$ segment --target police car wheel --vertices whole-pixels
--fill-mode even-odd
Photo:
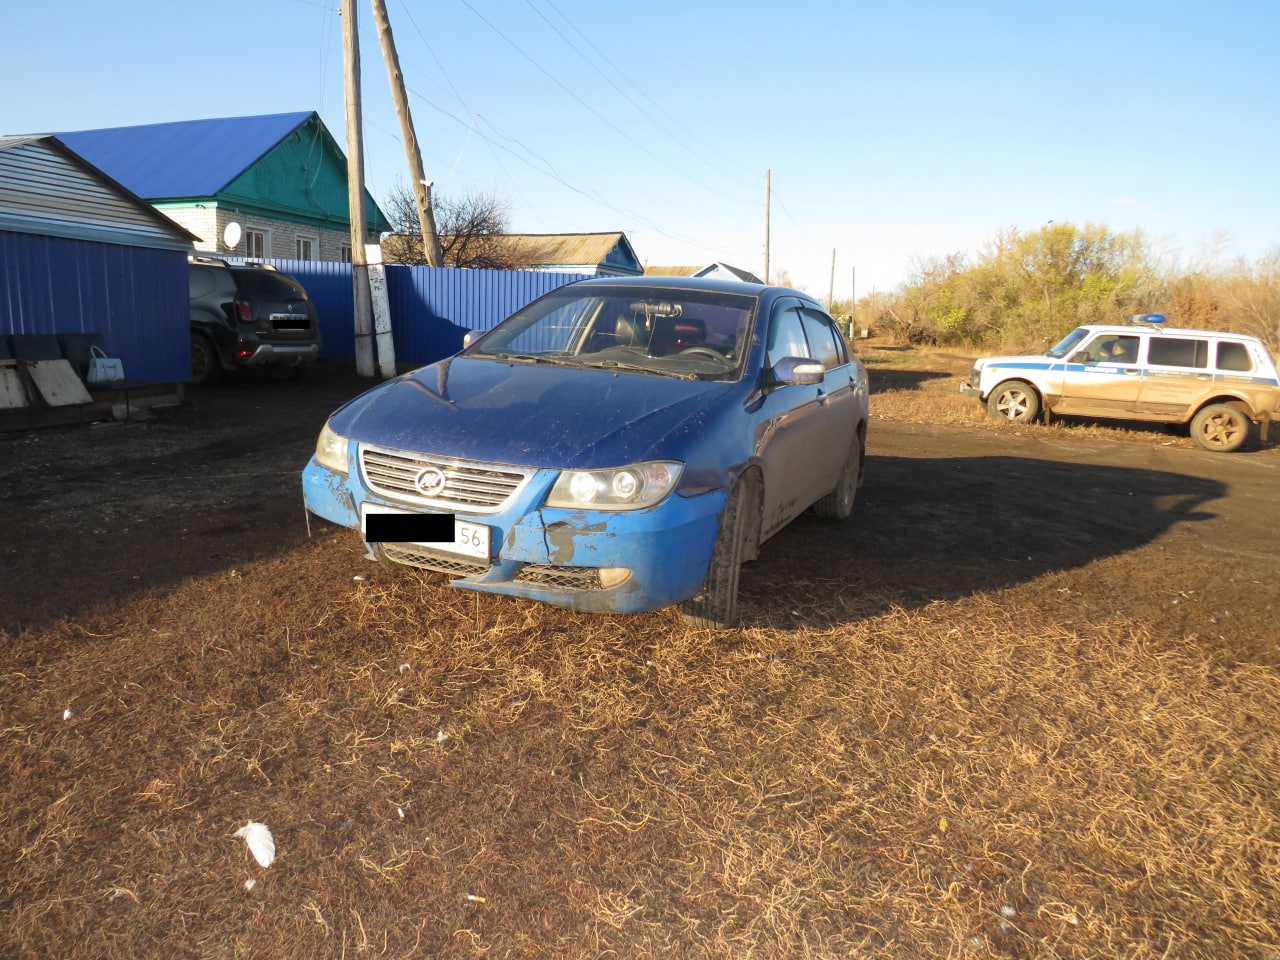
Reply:
[[[1190,433],[1193,440],[1204,449],[1216,452],[1231,452],[1240,448],[1249,437],[1250,420],[1239,408],[1226,404],[1211,404],[1198,412],[1191,422]]]
[[[990,392],[987,404],[989,414],[995,419],[1012,423],[1024,423],[1034,421],[1040,412],[1039,399],[1035,391],[1027,382],[1012,380],[1000,384]]]

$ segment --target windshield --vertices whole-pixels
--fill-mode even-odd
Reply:
[[[540,299],[510,317],[462,353],[469,357],[611,369],[694,379],[729,380],[738,379],[749,344],[756,301],[754,297],[705,291],[614,286],[577,287],[570,285]]]
[[[1046,352],[1046,356],[1056,359],[1066,356],[1086,337],[1089,332],[1086,328],[1081,327],[1074,330]]]

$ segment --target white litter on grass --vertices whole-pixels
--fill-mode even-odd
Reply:
[[[244,886],[246,891],[250,891],[255,887],[256,883],[255,879],[250,878],[245,881]]]
[[[73,717],[72,709],[68,708],[63,711],[62,720],[67,721]]]
[[[442,744],[450,739],[450,735],[442,730],[438,732],[436,738],[436,742]]]
[[[251,821],[235,832],[235,836],[243,838],[256,861],[264,868],[269,867],[274,859],[276,850],[274,840],[270,831],[267,826],[261,823]]]
[[[358,582],[362,582],[366,579],[362,576],[358,575],[353,576],[353,581]]]

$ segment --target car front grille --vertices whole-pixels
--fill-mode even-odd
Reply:
[[[363,478],[371,490],[397,500],[439,508],[475,512],[495,512],[505,507],[531,477],[533,472],[509,466],[424,456],[416,453],[361,444],[360,461]],[[443,475],[443,487],[425,494],[419,484],[420,477]]]
[[[517,582],[574,589],[593,590],[604,589],[597,569],[589,568],[534,564],[527,564],[521,568],[515,578]]]
[[[483,575],[490,569],[490,565],[485,562],[440,551],[409,543],[386,542],[378,545],[376,550],[381,558],[397,563],[460,577],[470,577]]]

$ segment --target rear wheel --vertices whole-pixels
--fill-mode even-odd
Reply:
[[[740,480],[731,490],[721,517],[719,529],[703,584],[696,595],[682,604],[682,611],[685,621],[694,626],[729,630],[737,624],[738,593],[741,565],[743,561],[745,532],[749,527],[746,515],[749,509],[746,493],[747,484]]]
[[[196,385],[214,383],[222,373],[218,357],[212,341],[203,333],[191,332],[191,374],[189,382]]]
[[[1243,411],[1237,407],[1227,404],[1212,404],[1199,411],[1191,421],[1190,433],[1193,440],[1204,449],[1216,452],[1231,452],[1240,448],[1248,438],[1250,421]]]
[[[835,488],[813,505],[813,511],[818,517],[828,520],[843,521],[852,513],[858,488],[861,484],[864,448],[862,435],[858,434],[854,439]]]
[[[1019,424],[1034,421],[1040,412],[1040,404],[1038,396],[1031,384],[1018,380],[1011,380],[1002,383],[992,390],[987,401],[988,412],[994,419]]]

